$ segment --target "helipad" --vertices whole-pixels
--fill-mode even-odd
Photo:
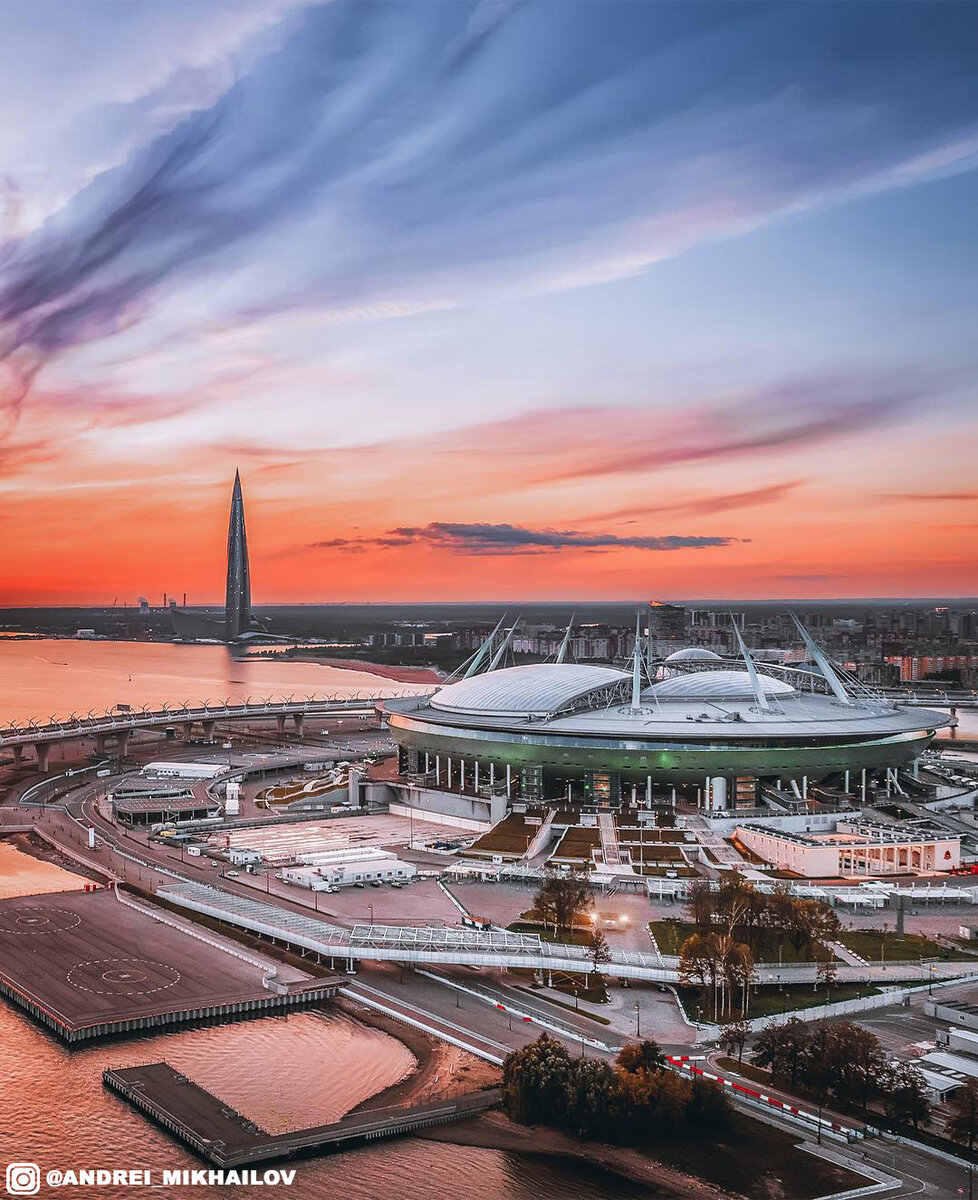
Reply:
[[[322,979],[287,984],[276,980],[266,988],[260,963],[225,951],[217,939],[202,941],[150,914],[124,905],[110,889],[92,893],[60,893],[0,900],[0,992],[70,1042],[164,1025],[267,1012],[332,996],[340,980]]]

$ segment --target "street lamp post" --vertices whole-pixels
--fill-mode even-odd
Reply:
[[[636,1001],[634,1005],[636,1016],[636,1035],[638,1039],[641,1039],[640,1019],[641,1015],[640,1004]]]

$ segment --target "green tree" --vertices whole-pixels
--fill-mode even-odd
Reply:
[[[548,1123],[553,1124],[563,1116],[571,1071],[572,1061],[568,1052],[562,1044],[545,1032],[533,1043],[509,1054],[504,1061],[502,1086],[505,1105],[510,1118],[524,1124]]]
[[[753,1049],[753,1062],[762,1067],[767,1067],[776,1078],[788,1081],[793,1088],[796,1084],[805,1061],[805,1057],[811,1035],[807,1026],[797,1018],[791,1018],[783,1024],[767,1026],[756,1038]]]
[[[684,1114],[687,1127],[698,1134],[705,1133],[715,1133],[725,1128],[729,1123],[733,1111],[731,1102],[723,1088],[715,1082],[698,1076],[693,1078],[691,1086],[691,1097]]]
[[[562,932],[569,933],[579,916],[593,905],[593,890],[585,873],[573,871],[566,873],[555,873],[548,875],[536,896],[533,907],[538,917],[544,924],[553,926],[555,936]]]
[[[967,1146],[969,1153],[973,1152],[975,1140],[978,1135],[978,1080],[969,1077],[964,1085],[949,1102],[950,1115],[947,1124],[948,1133],[952,1140],[961,1145]]]
[[[567,1080],[563,1105],[565,1128],[579,1138],[592,1139],[604,1137],[611,1129],[618,1107],[619,1090],[615,1073],[609,1064],[595,1059],[578,1059],[573,1064]]]
[[[922,1125],[926,1126],[930,1119],[930,1103],[927,1096],[925,1081],[919,1070],[910,1063],[905,1062],[898,1065],[892,1074],[885,1092],[885,1107],[888,1116],[899,1122],[912,1124],[915,1129]]]
[[[611,962],[611,952],[606,937],[600,929],[594,929],[590,936],[587,948],[587,958],[595,975],[601,979],[601,967]]]
[[[750,1027],[744,1020],[736,1023],[731,1023],[724,1026],[718,1040],[719,1046],[730,1056],[736,1053],[738,1062],[742,1064],[744,1048],[751,1032]]]

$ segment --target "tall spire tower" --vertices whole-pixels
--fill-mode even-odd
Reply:
[[[250,629],[252,617],[251,612],[250,574],[243,500],[239,474],[236,470],[232,494],[229,523],[225,621],[226,639],[232,641]]]

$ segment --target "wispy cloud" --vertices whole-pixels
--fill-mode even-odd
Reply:
[[[476,555],[507,555],[550,552],[571,549],[586,550],[635,549],[650,551],[672,551],[684,549],[728,546],[739,539],[719,536],[622,536],[611,534],[597,534],[573,530],[535,530],[508,524],[433,522],[423,527],[398,527],[381,536],[351,539],[337,538],[312,543],[310,548],[325,548],[356,552],[368,548],[398,548],[421,544],[460,553]]]
[[[629,519],[671,512],[695,515],[706,515],[749,508],[777,503],[789,496],[807,481],[795,479],[737,492],[720,493],[713,495],[704,495],[675,503],[631,506],[591,516],[586,520],[596,522],[620,519]]]
[[[978,492],[972,491],[952,491],[948,492],[909,492],[881,493],[878,498],[889,501],[900,502],[906,501],[913,502],[971,502],[978,501]]]
[[[7,359],[7,400],[16,405],[49,357],[126,328],[150,315],[160,294],[192,276],[237,277],[221,302],[236,321],[303,307],[329,312],[413,312],[519,292],[555,290],[633,274],[688,247],[871,188],[894,186],[969,162],[978,147],[978,79],[973,5],[898,6],[881,22],[873,6],[796,5],[513,5],[393,5],[339,2],[309,9],[282,43],[251,62],[215,101],[186,115],[148,146],[134,136],[131,156],[97,176],[39,231],[4,246],[0,290],[0,359]]]

